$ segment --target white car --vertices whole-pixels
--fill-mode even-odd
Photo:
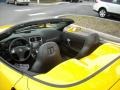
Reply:
[[[93,10],[98,12],[99,16],[103,18],[107,17],[109,15],[116,15],[120,16],[120,0],[96,0],[95,4],[93,6]]]
[[[30,1],[31,0],[6,0],[6,2],[7,4],[12,3],[16,5],[21,4],[29,5]]]

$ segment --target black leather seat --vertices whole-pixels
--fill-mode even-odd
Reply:
[[[44,43],[44,44],[40,46],[37,56],[36,60],[33,65],[30,71],[38,73],[45,73],[49,71],[51,69],[57,65],[62,62],[62,58],[60,54],[60,51],[58,45],[54,42],[46,42],[48,43]]]
[[[89,54],[91,50],[91,49],[96,47],[96,45],[98,45],[100,40],[99,37],[100,36],[96,33],[93,33],[89,35],[85,38],[85,41],[83,47],[80,51],[76,56],[77,57],[74,57],[78,59],[83,57]]]

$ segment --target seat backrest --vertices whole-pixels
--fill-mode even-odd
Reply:
[[[88,55],[90,50],[95,47],[95,44],[96,46],[99,42],[100,41],[99,36],[97,33],[93,33],[85,37],[85,41],[83,47],[76,56],[77,57],[74,57],[78,59],[83,57],[87,55]]]
[[[36,60],[31,69],[31,71],[39,73],[44,73],[48,71],[57,65],[62,62],[62,58],[60,54],[60,51],[58,45],[54,42],[46,42],[48,43],[44,43],[44,44],[40,46],[37,56]]]

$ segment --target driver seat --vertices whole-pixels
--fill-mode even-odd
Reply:
[[[49,42],[45,43],[39,47],[38,53],[35,61],[30,71],[38,73],[46,73],[47,72],[57,65],[62,62],[62,58],[60,54],[60,51],[58,45],[54,42]]]

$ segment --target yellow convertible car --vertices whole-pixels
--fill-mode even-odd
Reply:
[[[27,22],[13,26],[0,27],[0,83],[0,90],[120,90],[120,44],[102,39],[100,37],[97,33],[88,33],[84,34],[79,32],[79,35],[74,33],[66,32],[65,33],[64,28],[75,22],[70,19],[61,18],[63,19],[48,19],[44,20],[32,21]]]

